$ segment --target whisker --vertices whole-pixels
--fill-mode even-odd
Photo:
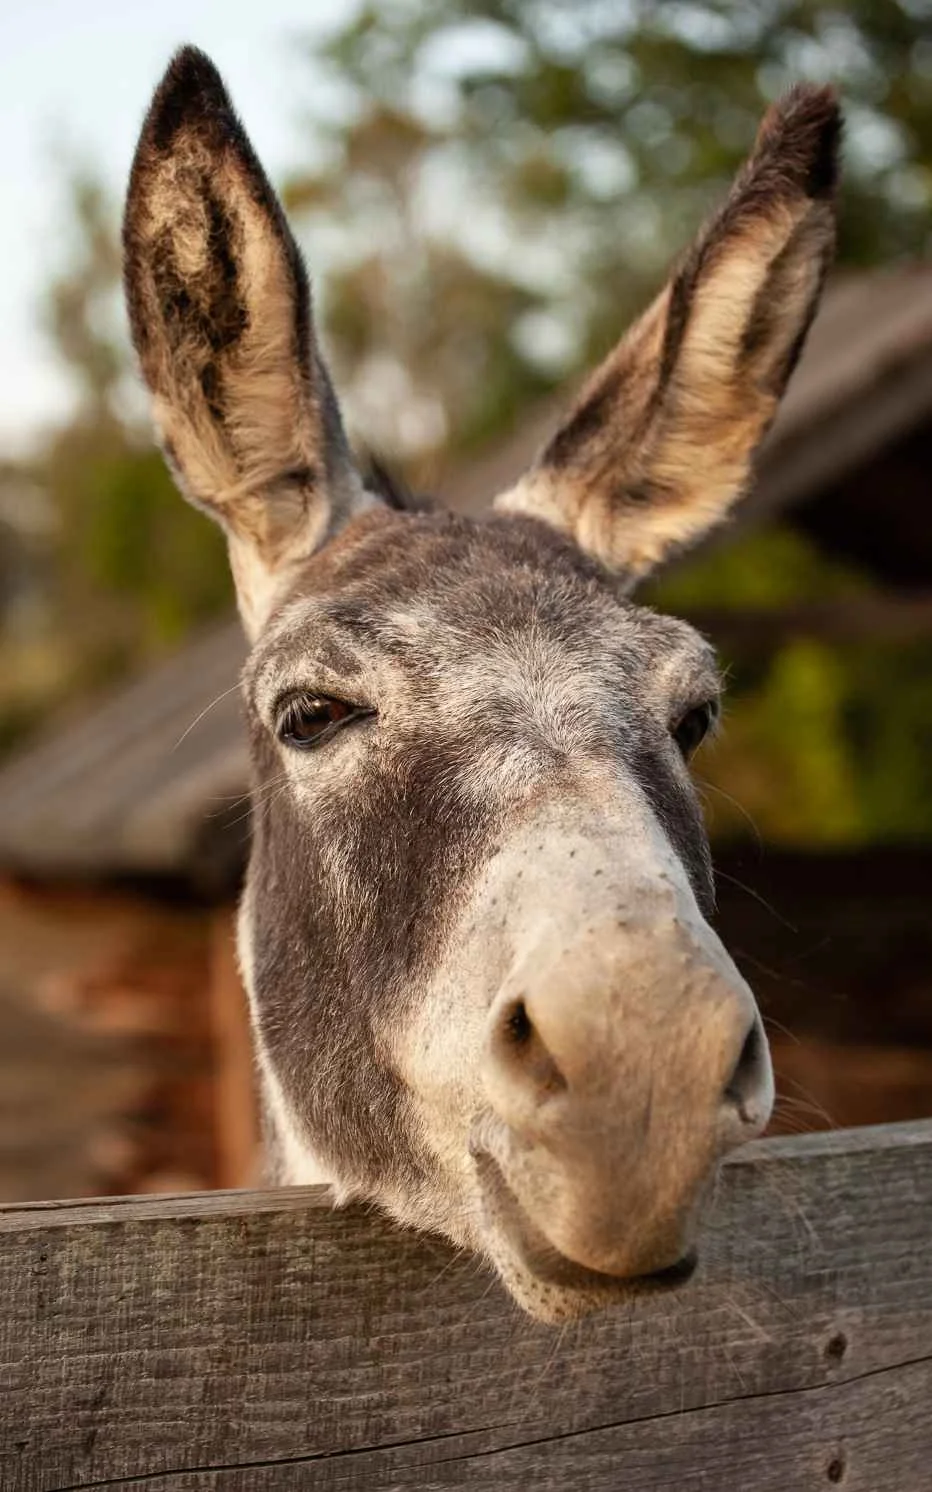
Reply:
[[[171,750],[176,751],[186,739],[191,732],[210,711],[220,702],[234,692],[240,690],[240,683],[238,679],[234,684],[220,694],[207,705],[200,712],[188,726]]]
[[[743,817],[751,829],[759,850],[763,850],[764,841],[756,822],[750,813],[740,801],[716,784],[705,778],[696,778],[697,784],[702,793],[711,792],[716,793],[735,808]]]
[[[800,1103],[807,1102],[811,1105],[812,1111],[820,1114],[831,1128],[838,1128],[837,1123],[825,1108],[821,1106],[813,1094],[806,1089],[795,1079],[782,1073],[777,1073],[781,1080],[796,1089],[800,1097],[794,1100],[792,1095],[783,1095],[786,1101]]]
[[[255,807],[268,805],[284,790],[288,782],[288,770],[283,770],[280,774],[263,784],[257,789],[232,800],[223,808],[219,808],[209,817],[217,817],[242,805],[246,805],[246,812],[237,818],[230,820],[228,827],[232,828],[247,820]]]
[[[255,807],[269,807],[288,790],[288,781],[284,780],[263,785],[262,791],[258,796],[254,795],[246,800],[248,806],[245,812],[229,822],[226,826],[230,829],[249,820]]]
[[[736,877],[716,867],[716,878],[729,882],[750,896],[774,917],[781,925],[794,934],[798,935],[799,929],[780,913],[757,891]]]
[[[801,1112],[814,1112],[823,1113],[818,1104],[814,1101],[807,1098],[803,1098],[788,1094],[780,1093],[777,1098],[775,1105],[775,1111],[783,1111],[789,1109]]]
[[[781,1032],[796,1044],[801,1046],[803,1043],[802,1039],[788,1027],[772,1016],[767,1015],[762,1013],[762,1019],[765,1026]]]
[[[213,810],[206,817],[215,818],[228,811],[232,811],[253,801],[253,796],[251,792],[247,792],[232,798],[227,795],[215,796],[211,801],[224,805]]]
[[[734,957],[749,965],[758,972],[763,974],[776,981],[794,989],[814,995],[818,993],[816,986],[804,979],[783,970],[773,968],[743,948],[732,947],[732,952]]]

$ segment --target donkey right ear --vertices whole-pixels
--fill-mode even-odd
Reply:
[[[234,112],[218,71],[202,52],[187,46],[175,56],[151,104],[133,162],[124,222],[125,288],[134,343],[153,399],[154,417],[167,459],[185,496],[219,520],[227,534],[240,608],[248,632],[255,636],[279,593],[283,571],[318,548],[356,512],[372,504],[351,461],[334,392],[314,339],[308,284],[301,257],[273,191]]]
[[[756,451],[773,418],[812,321],[835,241],[835,208],[841,117],[833,90],[809,85],[795,88],[767,112],[750,157],[721,208],[706,225],[660,295],[594,373],[576,404],[525,477],[495,503],[500,510],[527,515],[552,524],[633,584],[724,520],[746,490]]]

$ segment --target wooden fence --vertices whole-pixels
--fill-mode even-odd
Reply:
[[[611,1489],[615,1492],[795,1492],[840,1484],[848,1492],[928,1492],[932,1487],[932,1121],[759,1143],[725,1168],[697,1276],[677,1292],[640,1299],[560,1330],[521,1317],[482,1265],[361,1211],[332,1212],[317,1190],[44,1204],[0,1210],[0,1485],[5,1492],[99,1488],[192,1489],[351,1488]]]

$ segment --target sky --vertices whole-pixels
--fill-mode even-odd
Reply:
[[[61,258],[61,232],[66,220],[62,160],[68,156],[97,165],[117,196],[123,192],[138,132],[148,100],[175,46],[190,40],[209,52],[224,75],[259,154],[274,180],[295,159],[299,145],[298,83],[307,73],[298,38],[336,25],[353,7],[353,0],[0,0],[0,139],[4,140],[0,226],[0,452],[27,448],[36,431],[68,410],[68,383],[47,346],[38,321],[40,296]]]

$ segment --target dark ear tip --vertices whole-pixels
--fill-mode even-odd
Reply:
[[[183,123],[197,124],[216,119],[220,115],[232,114],[232,105],[218,70],[206,54],[193,45],[185,45],[175,53],[156,91],[148,114],[144,131],[158,150],[168,150],[174,136]]]
[[[164,76],[163,88],[190,91],[211,91],[223,94],[224,88],[219,72],[207,54],[193,44],[185,44],[178,48],[171,60]]]
[[[762,124],[755,152],[756,157],[766,157],[779,169],[782,176],[811,198],[826,198],[833,195],[839,179],[843,119],[836,91],[831,85],[800,84],[795,86],[769,109]]]

